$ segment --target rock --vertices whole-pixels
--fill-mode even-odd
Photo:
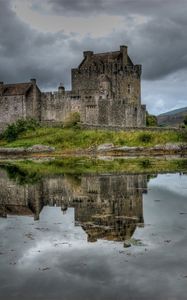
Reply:
[[[111,143],[105,143],[107,144],[102,144],[97,147],[97,150],[100,151],[106,150],[110,150],[115,146]]]
[[[27,148],[27,152],[34,153],[50,152],[54,152],[55,150],[55,148],[53,147],[48,146],[44,145],[34,145],[31,147]]]
[[[180,151],[181,149],[181,145],[179,144],[173,144],[167,143],[163,148],[165,149],[163,150],[172,151]]]
[[[0,154],[20,154],[26,152],[26,149],[22,147],[12,148],[7,148],[1,147],[0,150]]]
[[[6,148],[0,147],[0,154],[10,155],[17,154],[22,154],[33,153],[54,152],[56,148],[44,145],[34,145],[34,146],[27,148],[22,147],[12,148]]]
[[[128,248],[131,247],[131,243],[129,241],[125,241],[124,244],[124,248]]]

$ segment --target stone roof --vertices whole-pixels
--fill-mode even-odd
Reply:
[[[119,62],[122,58],[122,53],[119,51],[113,51],[115,52],[97,53],[93,53],[89,56],[85,57],[79,66],[79,68],[83,66],[93,65],[96,64],[100,64],[111,63],[111,62],[115,63]],[[127,56],[128,58],[128,63],[129,65],[133,65],[133,64],[129,56]]]
[[[109,62],[110,61],[116,61],[120,59],[121,55],[120,51],[117,51],[113,52],[99,53],[93,54],[92,59],[95,61]]]
[[[33,85],[30,81],[29,83],[25,83],[9,84],[1,84],[0,87],[0,95],[7,96],[8,96],[25,95],[27,92]]]

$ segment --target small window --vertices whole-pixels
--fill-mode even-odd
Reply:
[[[131,94],[131,84],[128,84],[128,94]]]

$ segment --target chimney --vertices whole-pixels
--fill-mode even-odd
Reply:
[[[65,92],[65,89],[62,83],[61,82],[58,88],[58,92],[62,94],[66,93]]]
[[[30,78],[30,82],[34,85],[36,85],[36,79],[32,78],[31,80]]]
[[[124,45],[121,45],[120,48],[120,52],[122,55],[122,59],[123,65],[127,65],[128,61],[128,47]]]
[[[84,58],[87,58],[88,56],[88,58],[92,56],[94,53],[93,51],[84,51],[83,54]]]

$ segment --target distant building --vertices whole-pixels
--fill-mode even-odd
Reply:
[[[91,51],[84,52],[84,57],[77,69],[72,69],[72,91],[65,91],[63,85],[60,86],[57,92],[53,92],[42,93],[38,87],[34,78],[29,83],[7,84],[0,83],[0,128],[21,118],[26,118],[31,117],[43,122],[51,123],[62,122],[73,112],[79,112],[83,124],[103,126],[140,127],[145,127],[146,109],[145,105],[141,105],[141,65],[134,65],[127,53],[127,46],[121,46],[119,51],[95,54]]]
[[[0,82],[0,127],[4,127],[8,124],[15,122],[18,118],[26,118],[30,117],[39,120],[41,119],[41,94],[40,90],[36,84],[36,80],[31,78],[31,81],[27,83],[7,84]]]

